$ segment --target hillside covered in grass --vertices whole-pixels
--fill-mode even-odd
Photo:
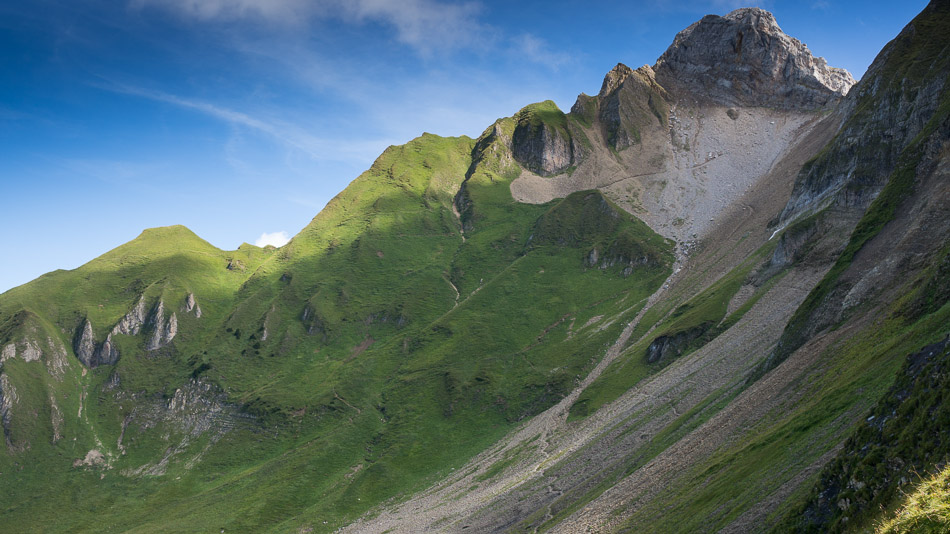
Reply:
[[[752,7],[705,18],[683,31],[653,67],[611,69],[598,96],[581,95],[569,114],[545,100],[492,123],[478,139],[425,135],[388,149],[284,246],[220,251],[182,226],[156,228],[74,270],[53,272],[0,295],[0,529],[4,532],[844,532],[943,529],[948,442],[947,375],[949,219],[948,2],[935,0],[880,54],[861,83],[812,56],[806,46],[783,33],[770,13]]]
[[[491,154],[472,164],[474,141],[426,135],[403,146],[390,148],[284,248],[263,250],[246,244],[234,252],[216,250],[183,227],[157,228],[74,271],[52,273],[1,296],[5,442],[0,483],[9,490],[3,514],[5,524],[36,525],[37,510],[53,511],[66,499],[76,504],[70,514],[42,527],[48,531],[218,528],[261,531],[321,517],[333,528],[372,505],[417,488],[461,463],[510,429],[563,397],[603,352],[603,347],[671,271],[671,244],[595,191],[581,192],[545,206],[516,204],[506,192],[511,177],[504,154]],[[465,181],[467,228],[459,220],[456,194]],[[80,363],[88,324],[95,359]],[[105,344],[117,353],[114,362],[102,356]]]

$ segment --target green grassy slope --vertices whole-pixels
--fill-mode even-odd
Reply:
[[[246,531],[333,530],[380,502],[423,487],[566,394],[667,275],[672,261],[671,245],[596,192],[581,192],[543,206],[517,204],[507,188],[518,172],[503,141],[487,133],[479,142],[426,135],[400,147],[391,147],[287,245],[274,251],[245,246],[234,252],[218,251],[180,226],[154,230],[74,271],[53,273],[0,296],[0,346],[46,333],[61,345],[67,364],[62,380],[43,370],[40,360],[8,359],[0,369],[20,399],[10,410],[11,444],[0,453],[0,484],[7,495],[0,516],[4,530],[185,532],[216,529]],[[178,317],[178,334],[167,347],[145,351],[150,325],[137,335],[114,335],[121,356],[118,363],[85,370],[73,354],[76,335],[88,317],[99,343],[142,296],[152,314],[159,301]],[[196,297],[203,316],[183,311],[188,294]],[[590,223],[566,243],[560,237],[579,221]],[[51,444],[56,410],[63,413],[59,439]],[[612,262],[587,262],[593,249]],[[51,515],[63,502],[71,503],[70,514]],[[86,454],[93,448],[104,455],[100,464]],[[456,198],[464,181],[464,203]]]

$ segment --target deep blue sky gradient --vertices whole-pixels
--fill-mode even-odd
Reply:
[[[653,63],[679,31],[708,13],[724,14],[747,3],[726,0],[614,2],[522,1],[447,2],[442,0],[85,0],[0,0],[0,237],[5,251],[0,262],[0,292],[57,268],[73,268],[129,240],[148,227],[182,223],[219,248],[232,249],[272,231],[294,235],[389,144],[401,144],[425,132],[476,137],[498,117],[509,116],[528,103],[550,98],[567,111],[580,91],[595,95],[605,73],[619,61],[634,67]],[[757,5],[772,11],[785,32],[804,41],[814,53],[860,77],[882,46],[927,4],[924,0],[864,2],[823,0],[800,2],[772,0]]]

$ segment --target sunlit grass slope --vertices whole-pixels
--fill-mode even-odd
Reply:
[[[235,252],[218,251],[182,227],[156,229],[77,270],[52,273],[0,297],[4,340],[27,334],[11,317],[28,309],[30,320],[56,336],[70,354],[67,380],[44,378],[38,363],[9,360],[1,369],[40,405],[51,387],[66,421],[60,439],[49,445],[50,425],[20,426],[30,449],[0,453],[0,484],[9,496],[0,515],[4,530],[147,532],[332,530],[386,499],[402,497],[455,468],[528,417],[553,404],[571,390],[670,272],[671,244],[593,190],[539,206],[515,203],[507,187],[519,171],[500,139],[488,132],[479,140],[428,135],[388,150],[285,247],[271,251],[245,245]],[[179,314],[180,331],[172,344],[158,352],[145,352],[142,336],[118,336],[119,364],[84,371],[71,352],[76,330],[88,317],[99,341],[143,294],[150,307],[160,299]],[[219,407],[227,417],[227,431],[191,434],[175,417],[143,425],[143,405],[167,407],[196,381],[220,392]],[[106,454],[110,466],[72,466],[94,447]],[[202,318],[181,311],[186,295],[193,292],[203,311]],[[64,502],[72,503],[68,514],[52,514]],[[611,262],[589,262],[593,250]],[[50,420],[52,407],[47,406],[38,419]]]

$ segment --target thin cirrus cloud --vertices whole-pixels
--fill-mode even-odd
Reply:
[[[252,18],[257,18],[278,23],[287,24],[301,20],[301,15],[307,15],[324,3],[310,2],[306,0],[203,0],[199,1],[189,0],[132,0],[129,5],[135,9],[141,9],[147,7],[155,7],[169,10],[175,12],[184,17],[205,21],[214,19],[229,20]]]
[[[347,23],[381,23],[395,29],[397,40],[412,47],[426,56],[437,51],[470,45],[490,30],[478,21],[480,6],[473,2],[445,3],[434,0],[403,0],[399,2],[388,0],[203,0],[199,2],[192,0],[132,0],[129,5],[134,9],[157,8],[172,12],[186,19],[206,22],[223,21],[258,21],[290,27],[305,25],[317,19],[337,19]]]
[[[516,37],[511,40],[514,48],[517,53],[521,54],[523,58],[535,63],[545,66],[555,71],[564,66],[572,62],[574,58],[569,54],[552,50],[547,42],[543,39],[531,34],[523,34]]]
[[[206,0],[199,2],[192,0],[132,0],[131,5],[134,9],[157,8],[172,12],[185,19],[203,22],[228,21],[257,21],[288,27],[300,26],[316,20],[336,19],[348,24],[381,23],[395,30],[396,40],[411,47],[423,56],[477,45],[482,48],[489,48],[507,42],[525,59],[556,70],[573,59],[569,54],[553,50],[546,41],[532,34],[523,34],[505,39],[501,30],[480,21],[481,5],[475,2],[445,3],[434,0],[333,0],[314,1],[300,0]]]
[[[354,143],[341,140],[330,140],[314,136],[305,129],[294,124],[272,119],[262,119],[243,112],[230,109],[219,105],[197,100],[184,98],[164,92],[110,82],[94,84],[99,88],[121,94],[141,97],[197,112],[235,126],[244,127],[263,133],[287,147],[301,152],[317,160],[338,159],[356,156],[363,157],[377,150],[379,146],[388,144],[389,140],[364,140]]]

